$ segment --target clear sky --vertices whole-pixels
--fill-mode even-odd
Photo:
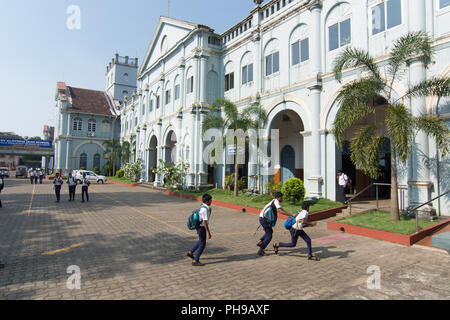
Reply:
[[[64,81],[68,85],[75,87],[99,90],[104,90],[106,66],[117,52],[122,56],[138,57],[141,62],[155,30],[160,16],[169,16],[167,0],[0,0],[0,131],[12,131],[23,136],[42,136],[43,125],[55,125],[55,100],[56,81]],[[253,0],[170,0],[170,17],[206,25],[212,28],[218,33],[222,33],[247,16],[254,7]],[[69,7],[75,5],[80,9],[80,29],[69,29],[66,22],[73,16],[73,12],[67,13]]]

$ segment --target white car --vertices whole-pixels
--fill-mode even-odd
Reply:
[[[83,174],[86,174],[86,178],[87,178],[89,182],[97,182],[98,184],[102,183],[100,184],[106,183],[107,179],[105,176],[99,175],[91,171],[81,170],[74,170],[72,175],[73,175],[77,184],[81,184],[82,178],[83,178]]]

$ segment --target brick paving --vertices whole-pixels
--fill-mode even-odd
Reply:
[[[2,195],[3,207],[0,211],[0,260],[7,265],[0,272],[0,299],[93,299],[218,299],[222,300],[239,299],[435,299],[444,300],[450,297],[449,257],[447,253],[439,252],[420,247],[408,247],[352,235],[343,237],[337,232],[327,230],[325,220],[306,231],[313,240],[313,252],[321,258],[321,262],[307,261],[305,244],[300,238],[297,248],[280,250],[279,256],[268,250],[271,256],[261,257],[256,255],[256,242],[262,234],[261,228],[254,236],[258,224],[256,215],[213,206],[211,225],[212,236],[201,259],[207,266],[194,268],[184,253],[197,241],[195,232],[187,230],[185,224],[188,213],[198,206],[197,202],[167,196],[160,192],[144,188],[130,188],[114,184],[90,185],[90,202],[81,204],[81,187],[77,188],[76,202],[68,202],[67,185],[63,186],[61,203],[56,203],[51,183],[46,181],[43,185],[32,186],[27,180],[8,179]],[[67,289],[67,281],[71,275],[66,270],[71,265],[79,266],[81,273],[81,289]],[[367,280],[372,274],[367,273],[368,266],[380,267],[381,280],[379,289],[368,289]],[[275,228],[274,241],[289,241],[289,234],[280,222]],[[291,275],[297,271],[299,275],[298,281],[293,281]]]

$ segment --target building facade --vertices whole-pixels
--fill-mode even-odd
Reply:
[[[388,53],[396,39],[411,31],[425,31],[432,36],[436,62],[427,69],[418,61],[412,62],[403,81],[393,83],[396,98],[402,97],[409,85],[430,77],[448,74],[450,69],[450,0],[323,0],[273,0],[265,2],[255,1],[255,8],[242,20],[223,33],[218,35],[210,27],[165,17],[161,17],[137,76],[138,86],[136,93],[126,98],[119,108],[121,139],[131,141],[135,147],[134,159],[141,158],[145,165],[145,181],[161,183],[161,178],[151,172],[158,162],[185,160],[191,165],[185,183],[189,187],[214,185],[222,186],[226,175],[232,173],[232,166],[209,166],[202,160],[205,144],[201,136],[201,123],[208,112],[210,104],[218,97],[225,97],[242,108],[258,101],[269,116],[263,127],[266,137],[270,136],[270,129],[279,129],[279,150],[271,150],[277,154],[274,175],[275,181],[283,181],[294,176],[303,179],[308,197],[338,198],[335,173],[341,168],[348,173],[359,190],[368,185],[372,180],[351,164],[347,147],[340,151],[330,130],[339,110],[337,95],[344,85],[361,77],[365,71],[357,68],[345,71],[341,82],[336,81],[333,72],[333,61],[345,48],[354,47],[369,51],[380,65],[389,59]],[[425,202],[448,190],[449,159],[438,158],[434,141],[420,132],[416,140],[416,150],[399,176],[400,183],[405,189],[403,200],[410,206]],[[438,115],[450,122],[449,99],[430,98],[405,101],[414,114],[429,113]],[[259,174],[258,161],[246,163],[242,172],[248,176],[248,189],[260,190],[270,176]],[[380,166],[387,182],[390,174],[390,153],[388,142],[380,156]],[[441,199],[442,214],[448,213],[450,198]],[[428,165],[424,165],[418,154],[428,158]]]
[[[102,171],[103,167],[108,161],[104,154],[105,149],[103,142],[114,138],[120,140],[120,121],[117,110],[126,95],[131,95],[136,89],[136,79],[138,64],[137,58],[120,57],[117,53],[106,68],[106,91],[101,91],[76,88],[67,85],[63,82],[58,82],[55,96],[56,104],[55,149],[55,162],[53,167],[57,170],[61,169],[64,175],[74,170],[81,169]]]

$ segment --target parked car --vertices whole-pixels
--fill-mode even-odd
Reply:
[[[86,178],[87,178],[89,182],[105,183],[107,180],[107,178],[105,176],[99,175],[91,171],[83,170],[75,170],[72,172],[72,176],[74,177],[77,184],[81,184],[81,181],[83,177],[83,174],[86,174]]]
[[[7,167],[0,167],[0,175],[2,175],[7,178],[9,178],[9,168]]]
[[[16,178],[21,177],[27,178],[28,171],[28,167],[23,165],[20,165],[16,167]]]

